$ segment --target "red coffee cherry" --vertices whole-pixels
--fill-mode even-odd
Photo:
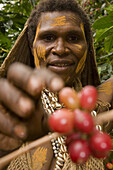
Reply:
[[[66,87],[62,89],[59,93],[59,100],[62,104],[63,102],[65,106],[70,109],[74,109],[79,108],[80,104],[80,100],[76,91],[73,89],[69,87]]]
[[[62,109],[57,110],[54,112],[55,113],[51,115],[48,121],[50,128],[54,131],[61,133],[67,133],[72,131],[74,125],[73,120],[73,113],[69,110],[64,108]]]
[[[75,128],[81,131],[82,132],[87,133],[91,133],[93,131],[94,127],[94,122],[92,116],[91,117],[90,113],[83,111],[79,109],[77,109],[73,111],[74,115],[74,124]]]
[[[109,151],[111,150],[112,146],[112,141],[110,137],[107,133],[103,133],[98,131],[99,132],[94,133],[92,137],[91,137],[89,142],[90,148],[94,156],[98,158],[103,158],[109,155]]]
[[[94,108],[96,104],[97,96],[97,91],[95,87],[91,86],[85,86],[80,93],[81,93],[80,98],[80,104],[83,109],[88,109],[86,110],[92,111]]]
[[[88,146],[88,144],[85,140],[79,139],[81,140],[76,140],[72,142],[69,146],[69,152],[70,158],[71,158],[73,162],[81,164],[85,162],[86,162],[90,155],[90,150]]]
[[[111,163],[107,163],[106,166],[108,169],[113,169],[113,164]]]

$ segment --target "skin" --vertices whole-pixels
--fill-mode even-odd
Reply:
[[[23,64],[15,63],[11,65],[8,71],[7,79],[0,79],[0,139],[0,143],[1,157],[2,155],[2,150],[7,151],[11,151],[16,148],[20,146],[24,141],[29,140],[33,140],[42,136],[46,134],[49,130],[47,124],[48,117],[45,113],[41,103],[40,94],[44,86],[54,92],[58,91],[64,87],[64,82],[67,86],[71,86],[75,76],[79,76],[78,75],[82,68],[76,73],[76,69],[79,63],[82,59],[88,47],[84,36],[84,32],[81,26],[81,21],[78,16],[72,13],[68,12],[54,12],[52,13],[45,13],[46,20],[43,13],[40,19],[40,25],[37,25],[38,28],[33,45],[34,57],[38,59],[39,63],[36,64],[42,66],[46,68],[42,68],[33,70],[33,69]],[[60,18],[65,16],[65,20],[63,20],[63,24],[59,24],[55,25],[54,22],[55,18]],[[36,52],[39,46],[43,47],[45,55],[40,55]],[[79,51],[79,47],[83,49]]]
[[[98,100],[99,98],[102,102],[103,100],[103,104],[105,103],[109,103],[110,105],[110,109],[113,109],[113,78],[109,78],[111,79],[106,80],[103,84],[99,85],[97,89],[98,91]],[[106,123],[104,127],[104,131],[108,132],[109,133],[112,131],[113,127],[113,120],[110,120],[112,121]],[[109,110],[104,107],[100,109],[100,112],[103,112]]]
[[[113,108],[113,78],[111,78],[109,79],[102,84],[98,86],[97,91],[98,89],[98,98],[102,100],[103,101],[104,99],[104,102],[107,102],[111,104],[111,108]]]
[[[42,136],[48,132],[47,119],[48,119],[47,115],[44,116],[45,113],[42,106],[40,98],[40,93],[45,86],[51,90],[52,91],[59,91],[63,86],[64,85],[62,79],[60,78],[55,74],[46,69],[38,70],[33,70],[27,66],[26,66],[22,64],[16,63],[12,65],[11,66],[8,71],[7,80],[5,79],[0,79],[0,101],[4,106],[0,106],[0,150],[4,150],[7,151],[12,150],[20,146],[23,142],[24,141],[28,140],[32,140]]]

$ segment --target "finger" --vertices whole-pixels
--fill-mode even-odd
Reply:
[[[27,92],[31,95],[34,96],[38,96],[42,90],[45,86],[49,88],[50,90],[54,91],[58,91],[64,86],[64,82],[63,81],[59,76],[52,72],[47,69],[42,68],[40,69],[36,69],[33,71],[27,66],[24,65],[19,63],[15,63],[14,65],[13,63],[9,69],[8,74],[8,79],[14,83],[14,84],[20,88],[21,88]]]
[[[1,104],[0,107],[0,132],[8,136],[13,137],[19,138],[23,140],[27,138],[27,129],[26,127],[23,123],[19,121],[17,117],[13,115],[13,117]]]
[[[6,80],[4,79],[0,79],[0,102],[2,103],[12,111],[18,115],[18,116],[23,117],[27,117],[33,113],[35,107],[33,102],[34,101],[30,99],[30,98],[25,95],[15,87]]]
[[[22,145],[22,140],[18,140],[5,135],[1,133],[0,134],[0,150],[9,151],[17,148]]]
[[[61,90],[64,86],[64,81],[56,74],[47,69],[43,68],[39,69],[36,68],[34,71],[34,75],[38,77],[39,76],[42,78],[45,85],[45,87],[49,88],[50,90],[55,92]]]
[[[43,88],[43,83],[44,83],[42,78],[39,76],[41,75],[37,76],[33,75],[33,70],[29,67],[23,64],[17,63],[15,63],[11,65],[8,71],[7,78],[8,76],[8,80],[15,84],[15,85],[28,93],[33,96],[38,96]]]

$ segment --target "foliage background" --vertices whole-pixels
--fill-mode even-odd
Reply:
[[[87,13],[89,16],[92,27],[92,29],[94,40],[94,44],[96,52],[98,69],[100,76],[102,82],[111,77],[113,77],[113,20],[113,1],[111,0],[82,0],[83,1],[78,0],[78,1]],[[0,66],[3,61],[12,47],[15,41],[23,28],[26,21],[29,16],[32,9],[38,2],[40,0],[0,0],[0,8],[1,6],[0,15]]]

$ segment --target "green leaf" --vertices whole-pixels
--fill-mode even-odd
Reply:
[[[105,16],[95,21],[92,27],[95,29],[101,29],[108,28],[112,26],[113,26],[113,16],[107,15],[109,16]]]
[[[106,37],[105,42],[104,46],[105,44],[105,47],[106,52],[108,52],[112,49],[113,45],[113,34],[110,36]]]
[[[105,38],[107,37],[105,36],[111,36],[113,33],[113,26],[109,27],[111,28],[100,29],[102,30],[97,30],[96,36],[95,39],[96,43],[98,40],[98,42]]]
[[[9,47],[11,44],[11,40],[10,42],[9,37],[8,39],[5,35],[1,34],[0,37],[0,44],[7,44]]]
[[[109,5],[109,6],[104,9],[109,13],[113,12],[113,4]]]

